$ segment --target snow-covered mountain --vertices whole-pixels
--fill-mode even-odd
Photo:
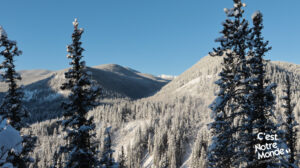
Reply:
[[[93,73],[93,78],[104,88],[110,91],[113,91],[130,98],[134,99],[146,97],[152,95],[158,91],[163,86],[171,80],[163,79],[149,74],[145,74],[127,67],[123,67],[119,65],[113,64],[102,65],[93,67],[88,69]]]
[[[166,123],[174,122],[174,116],[179,115],[185,115],[189,117],[181,117],[180,120],[188,120],[187,124],[185,128],[189,129],[186,134],[191,135],[185,145],[186,149],[181,159],[181,167],[189,167],[192,161],[193,156],[192,152],[196,147],[194,142],[200,139],[205,141],[209,141],[208,136],[207,124],[211,122],[209,105],[212,103],[218,90],[217,86],[214,82],[219,78],[218,74],[221,70],[222,58],[216,57],[206,56],[190,68],[174,79],[166,85],[157,93],[154,96],[141,100],[145,102],[152,102],[153,106],[157,105],[156,102],[160,105],[161,111],[164,111],[164,107],[171,106],[170,108],[165,108],[165,112],[159,114],[159,120],[166,120]],[[300,123],[300,65],[299,65],[277,61],[272,61],[267,63],[267,75],[271,82],[275,82],[278,85],[275,94],[277,103],[275,109],[276,116],[278,121],[282,121],[282,111],[281,107],[282,103],[281,97],[283,96],[284,82],[286,74],[290,74],[292,79],[292,84],[294,92],[292,99],[296,106],[295,110],[296,118]],[[148,152],[145,156],[143,164],[143,167],[150,167],[149,164],[153,166],[155,158],[155,153]],[[132,124],[138,124],[134,127],[138,129],[141,125],[139,121],[130,123],[132,129]],[[159,133],[163,133],[164,126],[159,125]],[[155,111],[152,113],[157,113],[157,108],[153,107],[151,111]],[[116,143],[116,149],[120,149],[120,145]],[[168,119],[163,119],[168,117],[166,116],[172,116]],[[165,126],[169,129],[173,126]],[[119,137],[116,139],[122,139],[125,137]],[[156,136],[154,136],[153,141],[155,141]],[[137,102],[136,104],[141,104],[141,102]],[[128,131],[125,126],[125,132]],[[122,142],[122,146],[124,146],[124,142]],[[204,163],[204,160],[199,161]]]
[[[24,86],[24,101],[32,114],[31,121],[41,121],[46,119],[55,118],[61,114],[61,110],[60,105],[62,100],[65,99],[68,92],[60,90],[60,87],[65,80],[64,75],[67,69],[57,71],[39,70],[27,70],[18,72],[21,74],[22,80],[19,84]],[[92,72],[92,78],[102,87],[102,98],[111,99],[117,98],[130,99],[137,99],[153,95],[164,85],[170,81],[149,74],[145,74],[132,69],[113,64],[107,64],[87,68],[88,71]],[[0,92],[5,92],[8,86],[2,82],[0,84]]]
[[[135,99],[149,96],[153,94],[157,91],[163,86],[170,81],[165,79],[148,74],[145,74],[135,70],[115,64],[106,64],[92,67],[88,67],[88,71],[91,71],[93,79],[97,81],[103,88],[103,89],[108,90],[129,98]],[[27,86],[31,85],[30,88],[34,87],[39,84],[39,82],[43,80],[47,80],[48,87],[57,90],[64,79],[64,73],[66,70],[55,71],[41,70],[24,70],[19,72],[22,77],[21,85]],[[4,92],[6,88],[5,84],[0,83],[0,91]],[[133,86],[136,89],[132,89]],[[51,81],[55,80],[55,82]]]
[[[156,168],[163,164],[168,156],[169,162],[178,167],[190,167],[191,164],[196,161],[204,165],[205,152],[210,140],[209,130],[207,128],[207,124],[211,122],[209,105],[213,100],[218,89],[214,82],[219,78],[218,75],[221,69],[222,58],[206,56],[190,68],[174,79],[167,84],[167,81],[150,75],[142,74],[134,70],[116,65],[102,65],[88,69],[93,72],[93,77],[106,89],[118,94],[120,97],[109,103],[104,103],[90,111],[89,115],[93,115],[97,126],[97,138],[100,142],[104,139],[102,135],[103,129],[107,126],[112,126],[112,131],[113,148],[115,151],[114,156],[117,160],[122,146],[127,157],[127,163],[134,167]],[[267,63],[267,74],[271,81],[278,84],[275,94],[277,98],[277,101],[275,113],[278,121],[282,121],[281,97],[283,96],[284,80],[286,75],[290,73],[293,89],[293,100],[296,104],[295,112],[297,121],[300,121],[300,65],[275,61]],[[38,146],[42,144],[43,148],[36,148],[33,155],[40,158],[39,167],[47,167],[46,163],[51,163],[52,159],[53,153],[64,142],[60,126],[55,122],[61,118],[50,120],[45,120],[42,115],[39,115],[38,122],[32,125],[33,134],[39,135]],[[32,88],[40,89],[45,87],[51,92],[63,95],[58,89],[63,79],[63,71],[57,72],[43,73],[46,77],[24,87],[29,90]],[[36,112],[40,111],[41,113],[44,106],[50,104],[46,101],[41,101],[38,105],[34,107]],[[61,114],[61,108],[53,109],[49,108],[48,113],[54,110]],[[202,151],[201,157],[194,157],[198,150]],[[31,99],[35,101],[44,97],[36,93],[36,99]],[[133,98],[145,97],[142,99],[128,99],[128,97]],[[156,92],[158,92],[150,97],[146,97]],[[298,149],[300,149],[300,143],[298,143]],[[101,149],[101,142],[98,147]],[[46,156],[43,158],[38,156]]]
[[[118,94],[123,97],[126,97],[134,99],[145,97],[152,95],[158,91],[164,85],[170,81],[168,80],[148,74],[145,74],[129,68],[123,67],[119,65],[115,64],[106,64],[92,67],[88,67],[87,70],[92,72],[92,78],[98,82],[102,87],[106,91],[113,92],[114,94]],[[31,89],[35,88],[40,89],[48,87],[60,93],[59,88],[64,81],[64,72],[66,72],[66,68],[65,70],[56,71],[40,70],[30,70],[20,71],[22,78],[21,85],[25,85],[25,89]],[[1,89],[0,91],[4,91],[5,85],[0,84]],[[46,83],[40,82],[44,80],[47,81]],[[40,85],[44,83],[44,86]]]
[[[198,62],[166,85],[154,96],[155,98],[167,96],[167,97],[186,96],[203,97],[207,98],[213,96],[214,91],[217,89],[214,83],[218,78],[218,73],[220,72],[222,65],[221,67],[222,58],[218,57],[205,56]],[[279,78],[279,76],[286,72],[288,73],[292,73],[294,79],[293,81],[295,86],[299,82],[300,72],[300,65],[299,65],[277,61],[272,61],[267,64],[267,72],[269,76],[274,79]],[[283,84],[281,80],[277,79],[275,82],[279,83],[279,88]]]
[[[210,113],[208,106],[212,102],[215,97],[216,92],[218,91],[218,87],[213,83],[219,78],[218,74],[221,70],[221,66],[222,58],[217,57],[205,56],[198,62],[179,76],[166,85],[157,93],[152,97],[148,98],[151,99],[170,100],[170,99],[186,97],[192,97],[198,99],[200,99],[204,106],[206,106],[204,114]],[[275,94],[277,98],[276,112],[280,114],[281,99],[280,99],[283,95],[282,91],[285,87],[284,82],[286,74],[291,74],[291,78],[293,88],[295,92],[293,97],[296,104],[296,111],[298,107],[299,114],[300,116],[300,102],[298,101],[300,98],[300,65],[289,63],[277,61],[271,61],[267,63],[267,76],[272,80],[270,81],[278,84]]]

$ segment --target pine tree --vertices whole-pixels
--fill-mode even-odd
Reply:
[[[39,166],[38,162],[39,163],[41,161],[39,156],[37,153],[35,156],[35,161],[33,165],[31,166],[34,168],[38,168]]]
[[[276,125],[272,120],[275,119],[273,111],[275,103],[275,97],[272,92],[277,86],[275,83],[270,83],[270,81],[266,76],[266,62],[263,58],[267,52],[272,48],[268,46],[268,41],[264,42],[264,39],[261,32],[263,28],[262,20],[263,22],[262,14],[259,12],[255,12],[252,17],[253,23],[253,27],[249,36],[249,47],[250,49],[248,55],[249,57],[247,62],[250,68],[250,72],[251,76],[247,79],[249,87],[249,92],[246,96],[250,105],[251,109],[247,114],[244,121],[246,126],[244,129],[247,130],[247,134],[242,135],[245,146],[244,151],[244,156],[246,159],[248,167],[260,167],[277,166],[273,161],[259,162],[257,155],[254,149],[254,145],[259,143],[264,144],[268,142],[264,140],[259,142],[255,136],[260,132],[265,133],[272,134],[276,133],[277,129]],[[271,141],[267,143],[272,143]]]
[[[18,48],[16,42],[9,40],[6,33],[2,27],[0,27],[0,45],[3,49],[0,53],[0,55],[4,57],[4,60],[0,66],[0,69],[4,69],[5,71],[3,75],[3,79],[8,85],[8,90],[0,107],[0,115],[9,120],[10,125],[20,132],[22,128],[29,127],[25,120],[29,115],[27,109],[23,106],[22,101],[24,94],[21,87],[18,87],[17,82],[22,79],[20,75],[16,72],[15,67],[14,61],[15,56],[21,55],[22,53]],[[36,141],[36,137],[30,134],[26,135],[22,135],[23,140],[22,145],[23,143],[23,149],[20,155],[16,155],[12,152],[10,152],[10,157],[14,166],[19,167],[28,167],[29,163],[33,162],[33,159],[29,155],[30,152],[33,151],[34,145]]]
[[[193,147],[192,152],[191,167],[194,168],[204,167],[205,165],[206,152],[207,146],[207,142],[204,140],[203,135],[198,134],[198,135]]]
[[[153,154],[153,164],[158,167],[163,154],[165,153],[168,148],[168,141],[170,141],[170,138],[168,138],[168,134],[166,129],[165,128],[160,130],[158,126],[156,126],[155,129],[154,139]]]
[[[133,168],[134,166],[133,167],[133,162],[134,158],[132,149],[131,144],[132,143],[128,143],[126,150],[127,150],[126,157],[126,164],[128,168]]]
[[[119,163],[119,168],[127,168],[126,163],[126,156],[125,155],[123,145],[121,148],[121,152],[119,156],[119,161],[118,159]]]
[[[62,157],[58,155],[60,154],[56,151],[55,150],[53,157],[53,162],[51,168],[62,168],[62,164],[61,161]]]
[[[297,125],[299,125],[295,119],[294,114],[294,109],[295,105],[296,104],[292,103],[292,94],[290,78],[288,74],[287,73],[285,84],[286,84],[286,88],[283,90],[286,95],[282,98],[284,102],[285,103],[281,106],[285,109],[284,113],[286,117],[284,125],[285,125],[285,129],[286,135],[285,140],[286,138],[287,145],[290,150],[290,152],[288,162],[291,166],[289,167],[298,167],[297,164],[297,158],[296,160],[297,154],[297,147],[296,149],[297,141],[297,131],[298,133]]]
[[[225,12],[228,18],[223,23],[222,37],[215,40],[219,42],[221,46],[212,50],[214,51],[209,54],[212,56],[223,56],[222,70],[219,74],[220,78],[216,83],[220,89],[216,99],[211,105],[213,121],[209,126],[210,129],[213,136],[211,145],[209,146],[207,158],[208,158],[208,166],[214,168],[235,166],[239,164],[240,151],[238,149],[241,143],[237,138],[236,135],[240,129],[240,119],[248,110],[248,106],[241,97],[247,90],[245,80],[249,75],[248,71],[246,58],[247,44],[247,37],[249,33],[248,22],[243,17],[244,10],[242,8],[246,5],[240,1],[242,0],[234,0],[234,7],[230,9],[225,8]]]
[[[91,73],[86,71],[85,61],[80,60],[83,58],[82,53],[84,50],[81,46],[82,42],[79,41],[83,32],[82,28],[78,29],[78,24],[77,19],[73,22],[74,30],[72,37],[72,44],[67,46],[67,50],[69,54],[66,56],[71,60],[70,65],[72,66],[65,74],[66,81],[61,87],[62,90],[68,90],[72,93],[68,96],[69,100],[68,102],[63,102],[62,106],[65,110],[63,115],[65,119],[61,122],[67,134],[65,138],[68,143],[60,148],[60,156],[65,152],[68,156],[64,167],[80,168],[91,167],[95,167],[98,165],[96,146],[92,138],[96,136],[94,132],[95,128],[95,124],[93,122],[93,117],[88,118],[87,114],[89,110],[97,105],[97,101],[96,100],[100,92],[99,88],[91,79]]]
[[[116,164],[114,160],[112,155],[113,155],[114,150],[112,150],[111,145],[112,145],[111,142],[111,138],[110,131],[111,127],[107,127],[109,128],[106,128],[104,133],[106,137],[104,139],[104,144],[101,158],[100,162],[102,167],[105,168],[111,168],[115,166]]]
[[[14,58],[16,56],[18,56],[22,54],[22,53],[18,48],[15,41],[8,40],[7,35],[2,27],[0,27],[1,34],[0,45],[4,48],[0,53],[0,55],[4,57],[4,61],[3,62],[0,66],[0,68],[5,70],[5,72],[3,76],[4,81],[8,84],[8,90],[6,95],[5,96],[0,108],[0,113],[3,117],[8,119],[10,123],[11,126],[20,131],[26,124],[23,119],[28,116],[28,112],[27,111],[22,104],[23,93],[21,89],[17,85],[17,81],[21,81],[21,76],[15,71]]]

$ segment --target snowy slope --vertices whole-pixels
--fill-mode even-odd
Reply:
[[[169,81],[149,74],[145,74],[129,68],[114,64],[108,64],[92,67],[87,70],[92,72],[92,76],[94,80],[98,81],[104,90],[108,90],[133,99],[145,97],[153,94]],[[66,70],[55,71],[41,70],[26,70],[18,72],[22,75],[22,81],[18,85],[23,85],[30,90],[37,89],[41,89],[50,88],[58,92],[61,84],[64,80],[64,73]],[[6,89],[6,85],[1,82],[0,85],[0,92],[4,92]],[[42,82],[46,80],[48,82]],[[133,87],[136,89],[131,89]]]
[[[181,163],[179,167],[189,167],[192,160],[192,153],[197,134],[207,140],[209,133],[207,127],[207,123],[211,122],[209,105],[213,100],[218,89],[214,82],[219,78],[218,74],[221,69],[222,58],[206,56],[190,68],[167,84],[153,96],[132,101],[122,98],[116,102],[104,103],[89,113],[94,116],[97,127],[97,136],[101,136],[102,123],[105,122],[109,125],[113,126],[113,148],[115,151],[114,156],[117,160],[122,145],[126,154],[128,154],[128,147],[133,146],[138,146],[137,140],[140,137],[138,133],[140,128],[142,131],[142,137],[146,139],[144,143],[152,142],[152,152],[144,148],[140,167],[154,168],[155,157],[154,150],[155,142],[159,137],[165,133],[169,136],[176,135],[176,130],[183,129],[184,135],[189,138],[184,142],[184,152],[181,157]],[[156,85],[151,85],[152,81],[156,83],[162,82],[162,79],[152,76],[146,75],[131,69],[112,64],[93,67],[89,69],[95,75],[94,78],[104,87],[116,91],[123,95],[128,95],[133,94],[137,91],[144,90],[143,86],[148,86],[152,88]],[[277,98],[276,110],[275,112],[279,121],[282,113],[280,107],[282,103],[280,99],[283,95],[282,89],[284,88],[283,80],[287,72],[291,75],[295,93],[292,100],[297,104],[295,109],[296,119],[300,122],[300,91],[300,72],[300,65],[280,62],[269,62],[267,68],[268,76],[272,81],[277,83],[278,87],[275,94]],[[36,149],[35,154],[47,156],[40,161],[40,167],[46,167],[42,165],[52,160],[53,150],[62,143],[61,128],[56,128],[54,120],[47,120],[39,123],[33,124],[33,133],[39,135],[39,141],[43,148]],[[49,85],[52,91],[58,89],[59,83],[63,82],[63,71],[56,72],[48,79],[39,81],[39,85]],[[128,109],[130,113],[125,122],[121,121],[120,114]],[[64,94],[56,90],[54,93]],[[132,158],[137,157],[134,152]],[[43,120],[43,116],[39,116],[42,118],[39,121]],[[44,101],[41,105],[45,105]],[[36,97],[41,99],[41,96]],[[37,107],[37,110],[42,107]],[[300,144],[297,148],[300,149]]]
[[[198,98],[202,98],[206,103],[204,104],[209,104],[213,100],[218,89],[214,82],[219,79],[218,74],[221,70],[221,66],[222,58],[218,57],[205,56],[198,62],[179,76],[166,85],[156,94],[151,99],[159,99],[164,100],[177,97],[189,96]],[[267,74],[270,79],[274,82],[278,84],[277,90],[276,94],[279,99],[282,94],[282,90],[284,86],[284,81],[283,83],[285,73],[289,73],[292,74],[292,80],[294,86],[299,88],[300,80],[300,65],[288,63],[277,61],[267,63]],[[296,92],[295,100],[298,94],[299,97],[299,92]]]
[[[3,167],[7,167],[11,166],[11,163],[6,163],[6,159],[9,151],[14,151],[16,155],[17,154],[21,154],[20,153],[22,150],[22,137],[21,137],[19,132],[12,127],[11,125],[7,124],[7,120],[6,119],[2,119],[1,115],[0,118],[0,165],[4,163]]]
[[[197,124],[204,126],[211,122],[210,115],[210,110],[208,106],[212,103],[219,88],[213,83],[218,79],[219,79],[218,74],[221,70],[221,66],[222,58],[218,57],[205,56],[198,62],[173,80],[162,88],[158,93],[153,96],[148,98],[144,101],[156,101],[171,102],[176,99],[181,99],[184,97],[188,97],[195,100],[200,100],[202,103],[201,108],[199,108],[202,118],[206,118],[202,122]],[[276,100],[277,102],[275,112],[278,120],[281,120],[282,111],[281,110],[281,106],[282,102],[280,98],[284,95],[282,91],[285,86],[283,81],[285,78],[286,73],[292,74],[292,84],[295,91],[293,96],[293,100],[296,104],[295,112],[296,118],[300,123],[300,101],[299,103],[300,95],[300,65],[299,65],[277,61],[267,63],[267,74],[271,81],[278,84],[275,94],[277,98]],[[185,167],[191,158],[191,152],[188,158],[184,158],[185,161],[182,167]],[[148,158],[152,158],[151,154]]]
[[[22,80],[18,85],[24,85],[24,101],[33,115],[32,116],[31,121],[40,121],[53,118],[60,116],[61,106],[60,108],[61,101],[65,99],[68,92],[60,90],[60,87],[65,80],[64,75],[66,69],[58,71],[36,70],[27,70],[18,72],[22,75]],[[161,87],[170,81],[149,74],[145,74],[132,69],[113,64],[106,64],[93,67],[88,67],[87,70],[92,72],[92,78],[97,81],[102,88],[102,98],[113,99],[117,97],[119,98],[134,99],[150,96],[154,94],[161,89]],[[0,81],[0,98],[7,89],[7,85]]]
[[[215,80],[216,80],[218,76],[218,72],[220,71],[220,67],[222,59],[218,57],[213,57],[208,56],[204,57],[198,62],[173,80],[162,88],[154,97],[156,98],[160,97],[165,98],[163,97],[185,96],[203,96],[207,97],[207,96],[211,97],[213,94],[212,90],[215,88],[213,84]],[[202,95],[206,93],[208,94],[204,95]]]

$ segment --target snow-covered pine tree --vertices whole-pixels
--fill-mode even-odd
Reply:
[[[52,159],[53,162],[51,168],[60,168],[58,165],[59,155],[57,151],[55,151],[53,157],[53,161]]]
[[[153,163],[157,168],[159,165],[159,163],[162,158],[162,156],[166,151],[168,148],[168,134],[166,129],[165,128],[165,127],[162,129],[160,131],[158,126],[155,126],[154,140],[153,151]],[[170,139],[169,140],[170,142]]]
[[[62,90],[69,90],[70,92],[69,97],[68,95],[69,101],[67,102],[63,102],[62,106],[65,110],[63,114],[64,118],[62,122],[64,129],[67,133],[66,138],[67,144],[60,148],[60,156],[62,156],[62,153],[67,153],[67,158],[65,164],[64,162],[65,167],[80,168],[87,167],[91,168],[97,166],[99,162],[96,157],[97,155],[95,142],[93,141],[93,137],[95,137],[94,128],[95,130],[95,125],[93,122],[93,117],[88,118],[87,114],[90,109],[94,107],[98,104],[96,100],[100,93],[100,89],[91,79],[91,73],[86,71],[85,62],[81,60],[83,56],[81,55],[84,50],[81,46],[82,42],[79,41],[83,32],[82,28],[79,29],[77,19],[73,22],[74,30],[72,37],[72,44],[67,46],[67,50],[69,54],[66,56],[71,60],[70,65],[72,66],[65,74],[66,81],[61,87]]]
[[[124,152],[124,148],[122,145],[121,150],[121,152],[118,159],[119,164],[119,168],[127,168],[126,163],[126,157]]]
[[[29,126],[25,121],[25,118],[29,116],[27,109],[23,106],[22,101],[24,94],[21,87],[18,87],[17,82],[21,80],[21,76],[17,73],[15,69],[14,60],[15,56],[21,55],[22,53],[18,48],[16,42],[9,40],[5,31],[1,26],[0,28],[0,47],[4,49],[0,51],[0,55],[4,57],[4,60],[0,66],[0,69],[4,69],[4,73],[2,79],[3,77],[4,82],[8,84],[8,90],[0,107],[0,115],[5,118],[9,120],[10,125],[20,132],[22,128]],[[35,142],[37,138],[30,134],[26,135],[22,135],[22,140],[23,138],[22,144],[23,146],[22,151],[18,156],[13,152],[9,153],[12,164],[17,167],[28,167],[30,163],[34,161],[29,155],[30,152],[33,151]]]
[[[20,131],[26,124],[23,119],[28,115],[27,111],[22,104],[23,93],[21,89],[17,85],[17,81],[21,81],[21,76],[15,71],[14,58],[16,56],[18,56],[22,54],[22,53],[18,48],[15,41],[13,41],[9,40],[5,31],[1,26],[0,28],[0,45],[3,49],[0,53],[0,55],[4,57],[4,60],[0,66],[0,69],[4,69],[5,71],[3,75],[3,79],[8,85],[8,90],[3,102],[2,103],[0,107],[0,113],[3,117],[8,119],[10,123],[11,126]]]
[[[126,164],[128,168],[134,168],[134,157],[131,143],[128,143],[127,146],[126,151],[127,149],[126,156]]]
[[[213,121],[209,126],[212,134],[212,142],[208,149],[208,167],[218,168],[221,167],[229,167],[238,165],[240,160],[241,154],[239,149],[242,142],[238,140],[236,136],[240,128],[240,118],[247,113],[249,105],[245,104],[244,98],[240,98],[245,94],[246,86],[245,79],[249,76],[246,64],[247,42],[247,37],[249,33],[248,22],[243,17],[244,10],[242,9],[246,5],[240,1],[242,0],[233,0],[234,4],[234,7],[230,9],[225,8],[224,10],[228,18],[223,23],[222,37],[215,40],[220,43],[220,47],[214,48],[210,55],[213,56],[223,56],[222,70],[219,74],[220,78],[216,83],[220,89],[215,100],[211,105]]]
[[[169,159],[168,160],[169,164],[168,162],[169,167],[174,168],[178,167],[180,166],[180,162],[179,164],[181,157],[179,156],[181,156],[179,152],[178,153],[179,149],[178,143],[176,143],[177,139],[176,138],[176,134],[175,136],[173,132],[172,134],[170,130],[167,135],[168,135],[168,143],[167,150],[169,151],[167,151]],[[164,162],[164,153],[161,157],[161,162]]]
[[[257,153],[255,153],[254,145],[259,143],[264,144],[268,142],[264,140],[258,142],[256,137],[259,132],[265,133],[272,134],[276,133],[277,128],[274,122],[275,119],[273,111],[275,103],[275,97],[272,92],[277,86],[275,83],[270,83],[270,81],[266,76],[266,62],[263,58],[267,52],[272,48],[268,46],[268,41],[265,42],[261,32],[263,28],[263,18],[261,12],[255,12],[252,17],[253,23],[253,27],[248,40],[250,49],[248,55],[248,63],[251,75],[247,80],[249,86],[249,94],[246,96],[251,106],[251,110],[245,118],[244,122],[246,126],[244,129],[247,130],[247,134],[243,135],[244,151],[245,156],[248,167],[258,167],[279,166],[273,162],[275,161],[266,161],[258,160]]]
[[[111,127],[107,127],[104,132],[105,136],[103,146],[101,157],[100,163],[102,168],[112,168],[117,166],[116,162],[114,161],[113,154],[114,150],[112,150],[111,145],[111,138],[110,131]]]
[[[192,156],[190,166],[191,164],[191,168],[196,168],[205,167],[205,161],[206,157],[207,143],[204,139],[203,136],[205,134],[201,133],[203,134],[198,133],[198,135],[194,144],[192,151]]]
[[[40,156],[37,154],[35,154],[35,161],[33,165],[32,164],[32,168],[39,168]]]
[[[295,119],[294,112],[293,113],[295,105],[296,104],[292,103],[292,94],[290,78],[288,74],[287,73],[285,82],[286,86],[285,89],[283,91],[286,95],[283,97],[282,98],[284,102],[285,103],[281,106],[285,109],[284,111],[285,117],[286,117],[284,125],[285,127],[285,135],[286,143],[288,147],[290,150],[289,159],[288,157],[288,162],[291,166],[292,167],[298,167],[297,164],[297,147],[296,149],[297,143],[297,134],[298,130],[297,125],[299,125]]]

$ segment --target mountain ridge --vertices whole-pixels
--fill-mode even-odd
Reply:
[[[31,111],[32,115],[31,122],[41,121],[53,118],[61,117],[61,109],[60,105],[63,100],[64,102],[70,92],[59,89],[65,81],[64,74],[69,68],[56,71],[42,70],[26,70],[18,71],[23,79],[17,84],[23,86],[24,94],[24,103]],[[106,64],[87,68],[86,70],[92,72],[92,79],[98,83],[102,89],[101,99],[113,99],[117,98],[132,99],[132,100],[150,96],[153,95],[163,86],[170,81],[151,75],[142,73],[138,71],[120,66],[116,64]],[[0,82],[0,99],[7,90],[7,86],[4,82]]]

